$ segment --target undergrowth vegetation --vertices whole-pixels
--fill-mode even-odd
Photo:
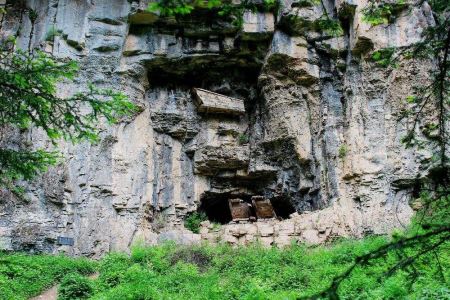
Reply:
[[[191,213],[185,220],[184,223],[185,227],[194,233],[199,233],[201,222],[208,220],[206,215],[205,213],[193,212],[195,213]]]
[[[92,281],[88,278],[77,273],[69,273],[68,275],[64,276],[58,289],[59,300],[85,299],[90,297],[93,292],[93,285]]]
[[[59,256],[30,256],[15,254],[1,256],[0,287],[0,299],[24,299],[62,279],[63,283],[60,289],[60,299],[84,299],[82,295],[90,295],[91,299],[242,299],[294,299],[311,295],[327,287],[334,276],[340,273],[353,262],[354,258],[377,248],[387,242],[385,237],[370,237],[360,241],[352,241],[344,240],[329,246],[310,247],[294,245],[284,249],[272,248],[267,249],[255,244],[249,247],[233,248],[226,246],[211,246],[203,245],[184,247],[167,244],[155,247],[134,246],[130,255],[122,253],[111,253],[104,257],[98,264],[84,260],[73,260]],[[450,258],[448,254],[440,258],[438,265],[432,255],[422,257],[419,266],[414,272],[416,277],[413,284],[408,284],[410,273],[402,270],[383,280],[379,279],[386,265],[395,260],[395,252],[355,270],[351,277],[340,286],[339,293],[342,299],[449,299],[450,291],[446,287],[445,280],[449,278]],[[99,278],[92,281],[82,280],[79,275],[68,275],[63,280],[63,275],[73,272],[85,275],[92,273],[95,268],[99,271]]]
[[[13,254],[8,254],[0,252],[0,299],[4,300],[27,299],[38,294],[42,291],[53,286],[56,282],[60,282],[67,274],[77,274],[85,276],[95,272],[97,263],[86,259],[74,259],[62,256],[39,255]]]

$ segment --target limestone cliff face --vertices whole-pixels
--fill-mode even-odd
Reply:
[[[400,114],[406,107],[405,97],[412,93],[412,87],[427,80],[427,63],[400,62],[396,69],[388,71],[370,60],[372,51],[385,47],[406,46],[418,40],[423,29],[433,25],[433,18],[426,2],[419,8],[405,7],[390,24],[371,26],[361,21],[361,11],[367,1],[328,0],[322,5],[303,6],[299,1],[283,1],[278,14],[246,12],[241,30],[219,20],[210,20],[200,13],[181,23],[146,12],[147,0],[40,0],[6,1],[7,13],[0,16],[0,35],[19,34],[19,47],[26,49],[40,48],[60,58],[69,58],[78,60],[81,70],[75,82],[61,85],[60,94],[67,95],[85,89],[88,82],[122,91],[145,110],[139,115],[112,127],[102,125],[101,141],[97,144],[59,145],[66,159],[28,187],[28,204],[5,194],[0,201],[0,247],[54,252],[63,251],[75,255],[98,256],[109,250],[126,250],[137,239],[151,244],[166,239],[176,239],[182,242],[204,239],[243,243],[260,238],[264,243],[286,244],[292,239],[315,243],[337,236],[361,236],[365,233],[383,233],[407,223],[412,213],[409,203],[416,179],[427,175],[432,151],[428,149],[405,149],[400,141],[412,122]],[[201,209],[217,220],[224,216],[224,201],[231,198],[247,199],[253,195],[265,195],[285,220],[243,225],[235,224],[225,225],[218,229],[205,222],[200,236],[183,230],[183,220],[188,213]],[[233,109],[217,112],[199,109],[191,88],[200,88],[245,101],[245,113],[236,113]],[[336,38],[316,30],[318,21],[325,11],[343,24],[344,34]],[[21,137],[21,143],[31,142],[40,147],[50,147],[41,131],[31,130]],[[74,246],[61,245],[57,237],[72,237]],[[29,17],[30,10],[36,11],[38,18],[32,22]]]

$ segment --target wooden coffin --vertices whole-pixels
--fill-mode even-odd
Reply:
[[[192,92],[196,95],[197,108],[199,112],[211,113],[215,113],[237,115],[245,114],[244,100],[230,97],[199,88],[194,88]]]
[[[233,222],[234,221],[238,221],[249,220],[251,213],[250,209],[249,204],[242,200],[243,199],[229,199],[229,206]]]
[[[266,199],[262,196],[254,196],[250,199],[252,199],[252,203],[255,210],[256,215],[258,219],[276,218],[276,215],[271,203],[270,200]]]

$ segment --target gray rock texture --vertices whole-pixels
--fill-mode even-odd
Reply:
[[[88,82],[122,91],[144,110],[138,116],[113,126],[101,125],[101,141],[96,144],[59,144],[65,160],[27,186],[27,203],[3,192],[0,199],[0,247],[7,249],[55,252],[97,257],[111,250],[127,250],[136,241],[153,244],[170,239],[183,243],[197,242],[201,239],[239,244],[259,240],[265,244],[287,245],[292,240],[318,244],[336,236],[360,237],[368,233],[384,233],[408,223],[413,212],[409,205],[416,180],[428,175],[433,149],[405,149],[401,142],[412,120],[400,117],[408,105],[405,100],[415,84],[427,82],[430,63],[400,62],[396,70],[381,68],[371,60],[371,52],[384,47],[405,46],[417,41],[425,28],[435,23],[426,1],[420,8],[404,9],[390,25],[369,26],[360,20],[366,0],[344,0],[326,1],[326,5],[297,5],[302,1],[283,0],[277,16],[266,12],[245,12],[241,29],[226,21],[205,19],[202,15],[180,22],[145,11],[148,0],[38,0],[4,1],[0,4],[6,7],[6,14],[0,15],[0,33],[2,37],[18,33],[18,46],[24,49],[40,48],[59,58],[70,58],[79,62],[80,73],[73,83],[60,85],[59,94],[68,95],[86,89]],[[222,204],[230,198],[248,199],[254,195],[264,195],[286,220],[259,221],[253,224],[230,224],[217,228],[206,221],[198,235],[186,231],[182,222],[188,214],[201,208],[217,218],[224,213]],[[192,88],[200,88],[244,101],[238,108],[228,108],[219,102],[217,109],[199,109]],[[317,24],[325,9],[330,16],[342,21],[343,36],[334,37],[320,31]],[[32,143],[35,147],[52,148],[40,130],[31,129],[19,137],[20,143]],[[74,246],[57,244],[58,237],[73,237]],[[28,16],[32,9],[39,16],[32,22]]]

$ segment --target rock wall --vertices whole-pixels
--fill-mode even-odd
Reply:
[[[318,243],[336,236],[361,236],[368,233],[384,233],[408,223],[412,213],[409,203],[417,179],[427,175],[431,165],[432,149],[405,149],[400,141],[411,124],[411,120],[400,116],[408,104],[404,100],[418,82],[426,82],[429,63],[400,62],[396,69],[384,69],[371,60],[371,53],[379,48],[406,46],[418,40],[422,31],[434,22],[428,3],[411,9],[407,4],[389,24],[371,26],[361,21],[365,1],[329,0],[318,6],[304,1],[283,0],[279,12],[244,12],[242,29],[225,20],[212,19],[203,10],[180,22],[145,11],[149,0],[36,0],[10,1],[0,0],[7,13],[0,15],[1,36],[18,35],[18,47],[25,49],[40,48],[57,57],[77,60],[81,71],[73,83],[61,84],[59,92],[63,96],[86,89],[88,82],[120,90],[143,109],[142,113],[115,126],[101,125],[101,141],[94,145],[83,143],[72,145],[63,143],[59,146],[65,157],[63,162],[27,186],[27,203],[4,192],[0,200],[0,246],[7,249],[58,252],[97,257],[110,250],[126,250],[137,240],[152,244],[169,239],[185,242],[220,239],[233,243],[244,243],[262,237],[265,244],[290,244],[290,235],[303,242]],[[206,221],[199,236],[184,229],[183,219],[198,209],[208,211],[214,221],[224,217],[224,202],[229,198],[249,199],[253,195],[263,195],[278,207],[286,221],[268,220],[252,224],[227,224],[218,229]],[[191,88],[201,88],[244,101],[245,112],[200,110]],[[341,36],[335,37],[319,30],[317,24],[325,13],[340,22],[344,30]],[[42,132],[32,129],[20,136],[18,143],[32,143],[37,147],[51,147]],[[73,245],[62,245],[58,237],[73,237]],[[36,12],[37,19],[30,18],[30,11]]]

